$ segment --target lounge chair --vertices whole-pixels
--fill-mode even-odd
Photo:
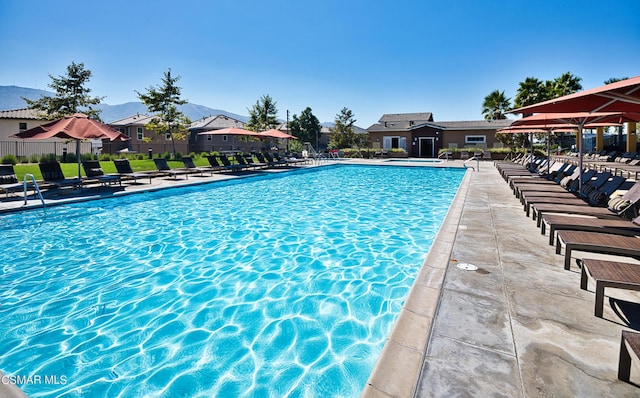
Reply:
[[[596,284],[595,291],[595,301],[594,316],[602,318],[603,314],[604,300],[604,290],[608,287],[613,288],[640,291],[640,264],[635,264],[623,262],[598,260],[594,259],[583,259],[581,262],[581,278],[580,287],[584,290],[588,290],[588,285],[589,277],[593,278]]]
[[[217,156],[219,160],[227,170],[234,171],[241,171],[248,168],[246,165],[235,164],[231,163],[230,159],[225,155],[222,154]]]
[[[640,216],[630,221],[622,218],[614,219],[601,219],[593,217],[583,217],[571,215],[559,214],[545,214],[542,218],[541,233],[545,234],[547,225],[549,228],[549,245],[553,245],[555,240],[555,232],[562,230],[587,231],[609,233],[629,236],[640,235]]]
[[[275,156],[269,153],[264,153],[264,156],[269,163],[273,165],[286,166],[290,163],[283,159],[277,158],[276,160]]]
[[[582,190],[578,192],[578,196],[568,192],[564,193],[556,192],[528,192],[522,193],[521,200],[523,203],[527,217],[530,215],[530,209],[532,205],[546,203],[572,205],[583,205],[588,204],[592,206],[602,206],[608,199],[626,180],[621,177],[610,177],[611,173],[606,172],[601,173],[603,178],[597,178],[584,185]]]
[[[39,163],[39,167],[45,184],[58,188],[66,187],[70,186],[74,188],[81,188],[82,183],[80,178],[75,178],[69,179],[65,177],[63,173],[59,162],[47,162],[45,163]]]
[[[617,219],[621,216],[630,219],[636,218],[639,214],[637,205],[640,200],[640,181],[637,181],[622,197],[614,197],[609,200],[607,208],[590,206],[589,205],[581,206],[545,204],[544,203],[532,205],[532,216],[535,221],[537,218],[537,226],[541,227],[543,215],[549,213],[560,213],[590,216],[601,218]]]
[[[256,163],[253,159],[253,155],[249,154],[245,154],[244,157],[247,163],[247,164],[252,165],[256,167],[263,168],[265,168],[269,166],[268,163],[264,162],[258,162]]]
[[[237,164],[242,166],[247,169],[252,169],[256,170],[259,166],[258,164],[254,163],[249,163],[244,156],[245,155],[239,154],[235,154],[235,157]]]
[[[186,180],[188,179],[189,171],[185,169],[174,169],[170,168],[166,159],[162,158],[153,158],[154,162],[158,171],[164,173],[168,176],[173,176],[175,180],[180,175],[184,175]]]
[[[633,357],[637,362],[640,357],[640,333],[624,330],[621,332],[621,341],[618,374],[618,379],[624,381],[631,383],[630,379],[632,358],[631,353],[633,353]],[[631,384],[638,385],[633,383]]]
[[[199,167],[195,165],[192,158],[190,157],[183,157],[182,160],[186,170],[187,170],[193,173],[199,173],[200,176],[202,176],[204,172],[208,172],[211,176],[213,173],[213,168],[211,167]]]
[[[9,193],[20,192],[24,192],[24,182],[19,182],[15,173],[14,168],[12,164],[0,164],[0,191],[5,193],[5,197],[8,197]],[[35,189],[32,181],[27,181],[27,189]]]
[[[267,159],[265,155],[259,152],[255,154],[255,155],[259,162],[265,164],[269,167],[281,166],[287,164],[280,163],[275,161],[273,158]]]
[[[574,250],[597,253],[624,256],[636,258],[640,258],[640,236],[625,236],[606,233],[582,231],[576,231],[564,230],[557,232],[556,245],[556,254],[561,254],[561,249],[563,245],[565,249],[564,269],[569,270],[571,265],[571,255]]]
[[[149,183],[151,183],[152,178],[159,175],[165,175],[164,173],[150,172],[134,172],[132,169],[128,159],[114,159],[113,161],[119,176],[123,179],[133,179],[135,184],[138,178],[149,178]]]
[[[221,171],[230,170],[224,167],[224,165],[220,163],[217,156],[209,155],[210,156],[206,156],[206,157],[210,164],[212,171],[212,172],[217,171]]]
[[[86,174],[86,178],[81,181],[88,182],[97,181],[103,185],[109,185],[117,183],[121,186],[121,177],[117,174],[106,175],[100,165],[99,161],[91,160],[87,161],[83,161],[82,166]]]

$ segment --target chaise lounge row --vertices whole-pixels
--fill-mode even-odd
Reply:
[[[594,315],[603,318],[605,288],[640,290],[640,263],[631,261],[640,259],[640,181],[623,178],[608,171],[583,170],[581,184],[578,180],[580,173],[571,163],[524,156],[513,162],[495,163],[496,167],[513,190],[514,194],[523,203],[525,214],[535,219],[543,235],[549,230],[549,244],[556,244],[556,254],[564,254],[564,269],[570,270],[573,257],[581,270],[580,287],[586,291],[591,280],[595,285]],[[629,331],[622,332],[618,378],[629,382],[632,357],[638,358],[640,354],[640,334]],[[616,256],[612,260],[590,258],[590,253]]]

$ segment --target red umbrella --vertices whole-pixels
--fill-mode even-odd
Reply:
[[[509,112],[510,113],[530,114],[547,112],[640,112],[640,76],[628,79],[572,94],[535,104],[516,109]]]
[[[24,131],[11,136],[13,137],[27,139],[49,139],[53,137],[76,140],[76,152],[78,164],[78,179],[81,175],[80,141],[87,139],[108,139],[111,141],[120,140],[124,141],[130,138],[116,130],[93,119],[89,119],[87,115],[81,113],[77,113]]]
[[[574,113],[540,113],[514,121],[511,126],[535,126],[538,128],[550,128],[561,125],[572,125],[577,128],[578,156],[580,175],[580,189],[582,188],[581,179],[583,166],[582,131],[584,127],[595,125],[604,125],[608,124],[613,125],[629,122],[636,122],[640,121],[640,113],[622,112],[576,112]]]
[[[275,138],[280,139],[296,139],[298,138],[294,136],[275,129],[269,129],[271,130],[264,131],[259,133],[260,136]]]
[[[243,129],[239,128],[231,127],[232,128],[227,128],[215,130],[206,131],[198,133],[198,135],[232,135],[253,136],[260,136],[260,134],[256,132]]]

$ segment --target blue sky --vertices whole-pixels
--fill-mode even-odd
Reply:
[[[93,75],[88,87],[108,105],[138,100],[136,92],[160,84],[163,73],[169,68],[178,76],[183,98],[194,103],[245,115],[262,95],[269,94],[277,103],[279,117],[285,119],[287,110],[296,115],[309,106],[322,123],[332,121],[343,106],[353,110],[358,126],[365,128],[376,122],[383,113],[432,112],[436,121],[480,120],[483,98],[497,88],[513,99],[519,83],[529,76],[544,80],[555,78],[568,71],[582,78],[583,89],[595,87],[612,77],[640,76],[640,0],[605,2],[576,0],[508,1],[487,0],[393,1],[364,0],[182,1],[140,1],[0,0],[0,83],[48,90],[49,75],[62,76],[71,62],[84,63]]]

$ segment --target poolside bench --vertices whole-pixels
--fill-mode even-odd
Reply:
[[[636,361],[640,361],[640,333],[622,330],[619,362],[618,371],[618,379],[623,381],[630,382],[631,367],[632,359]]]
[[[604,300],[604,291],[606,287],[630,290],[640,291],[640,265],[638,264],[590,259],[583,259],[582,263],[580,288],[587,291],[589,275],[596,281],[595,296],[595,308],[594,313],[596,317],[602,318],[603,314]]]

